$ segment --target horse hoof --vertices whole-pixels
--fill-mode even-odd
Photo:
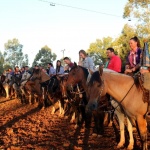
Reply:
[[[124,148],[124,144],[121,144],[121,143],[117,145],[116,148],[117,149],[119,149]]]
[[[77,123],[74,127],[74,129],[77,129],[78,127]]]
[[[98,134],[97,137],[99,137],[99,138],[103,136],[103,135]]]
[[[93,132],[92,137],[97,137],[97,135],[98,134],[94,133]]]

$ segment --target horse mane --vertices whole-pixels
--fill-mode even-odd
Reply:
[[[33,73],[38,74],[40,73],[41,69],[33,69]]]
[[[82,69],[87,80],[88,74],[89,74],[88,69],[87,69],[83,67],[78,65],[74,65],[71,69],[70,71],[76,69],[78,67]]]
[[[98,81],[96,82],[100,83],[101,86],[102,82],[102,81],[100,77],[99,71],[97,71],[93,73],[88,84],[91,86],[94,82],[94,81]]]

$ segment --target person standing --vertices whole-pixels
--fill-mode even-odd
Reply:
[[[128,54],[126,59],[125,74],[135,73],[139,71],[140,70],[140,66],[141,52],[142,52],[139,39],[135,36],[136,37],[131,38],[129,42],[130,50]]]
[[[114,49],[111,47],[107,48],[107,49],[106,53],[109,60],[107,67],[109,69],[113,70],[117,72],[121,72],[121,67],[122,63],[120,57],[116,55],[115,56]]]

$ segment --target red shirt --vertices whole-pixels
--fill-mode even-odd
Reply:
[[[117,72],[121,72],[121,60],[118,56],[114,55],[115,56],[112,56],[107,67],[109,69],[113,70]]]

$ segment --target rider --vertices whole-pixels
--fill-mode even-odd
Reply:
[[[80,59],[78,65],[82,66],[83,67],[88,69],[89,73],[87,80],[87,82],[89,82],[91,75],[95,70],[94,67],[94,63],[91,57],[87,56],[89,55],[83,50],[81,50],[80,49],[79,54]]]
[[[21,72],[18,66],[16,66],[14,70],[14,72],[13,76],[14,76],[21,80],[22,76]],[[19,90],[19,86],[21,86],[16,83],[13,83],[13,87],[16,93],[14,94],[16,94],[15,97],[19,96],[20,95]]]
[[[74,66],[74,62],[73,64],[70,59],[68,58],[70,57],[64,57],[64,59],[63,59],[65,63],[65,65],[66,63],[69,68],[68,69],[70,72],[71,68]],[[66,66],[66,68],[67,68],[67,67]],[[66,70],[66,72],[67,72],[67,71]]]
[[[31,74],[26,68],[25,71],[22,73],[21,84],[20,88],[23,95],[25,95],[24,87],[26,83],[31,76]]]
[[[64,68],[61,64],[61,61],[59,60],[57,60],[56,65],[56,74],[64,74]]]
[[[135,36],[136,37],[132,37],[129,42],[130,50],[127,56],[127,59],[125,69],[125,74],[129,74],[138,72],[140,68],[141,50],[142,51],[140,47],[141,47],[140,44],[140,43],[139,39]]]
[[[56,70],[54,68],[52,63],[48,63],[48,67],[47,71],[50,77],[54,75],[56,72]]]
[[[113,70],[117,72],[121,72],[121,61],[120,56],[119,58],[116,54],[115,56],[114,49],[110,47],[109,48],[108,47],[106,52],[108,59],[109,57],[109,61],[107,67],[107,68]]]

